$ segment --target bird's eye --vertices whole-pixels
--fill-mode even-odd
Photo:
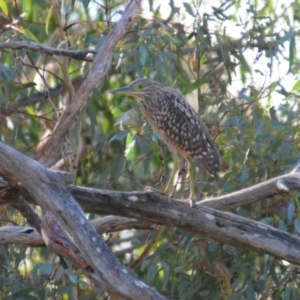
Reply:
[[[140,91],[141,90],[144,88],[144,85],[140,83],[140,84],[137,85],[137,87]]]

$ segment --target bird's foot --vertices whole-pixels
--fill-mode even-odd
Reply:
[[[165,193],[153,187],[149,186],[145,186],[144,191],[146,191],[158,193],[162,195],[165,195]]]
[[[195,203],[194,199],[190,199],[192,198],[188,199],[190,206],[191,207],[193,208],[196,207],[196,201]]]
[[[188,200],[191,208],[196,207],[196,202],[198,199],[197,194],[193,191],[195,190],[191,190],[190,193]]]
[[[159,190],[155,188],[150,186],[147,186],[143,189],[146,191],[154,192],[155,193],[160,193],[158,194],[163,195],[169,198],[168,199],[169,201],[172,197],[172,195],[168,195],[168,192],[165,191],[165,192]]]
[[[144,189],[144,191],[154,192],[162,194],[164,193],[159,190],[151,186],[145,186]]]

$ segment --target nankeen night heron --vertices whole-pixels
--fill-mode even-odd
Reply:
[[[220,170],[220,156],[210,136],[206,127],[194,110],[177,90],[171,88],[149,79],[136,79],[127,86],[111,91],[112,94],[122,94],[135,97],[142,112],[145,118],[163,141],[167,144],[169,148],[178,158],[175,165],[173,172],[165,189],[165,193],[169,198],[174,194],[174,184],[178,179],[179,172],[184,169],[185,161],[187,161],[190,181],[190,194],[189,199],[192,206],[195,199],[194,172],[189,158],[192,158],[201,163],[210,175],[216,175]]]

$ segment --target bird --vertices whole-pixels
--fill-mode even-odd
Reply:
[[[195,200],[195,187],[193,166],[189,159],[191,158],[201,163],[208,174],[215,176],[219,174],[221,162],[220,155],[205,125],[196,112],[189,104],[179,91],[151,79],[143,78],[138,78],[133,81],[127,86],[122,87],[118,89],[109,91],[112,94],[120,94],[134,97],[137,101],[139,107],[146,120],[162,141],[167,145],[169,149],[177,158],[174,167],[173,171],[165,188],[164,193],[169,197],[173,196],[175,188],[174,182],[177,182],[180,171],[184,170],[185,162],[187,162],[190,185],[189,201],[191,206],[194,206]]]

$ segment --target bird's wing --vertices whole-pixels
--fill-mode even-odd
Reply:
[[[190,157],[202,163],[208,173],[214,175],[220,171],[220,156],[211,138],[205,125],[194,110],[178,92],[174,96],[174,93],[169,94],[170,98],[167,105],[161,115],[161,117],[157,127],[158,131],[163,131],[163,138],[169,145],[174,145],[178,152],[185,157]]]

